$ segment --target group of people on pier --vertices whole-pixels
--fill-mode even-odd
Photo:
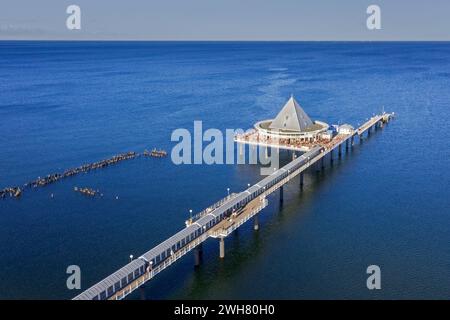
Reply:
[[[283,147],[289,147],[300,148],[304,147],[311,148],[318,144],[322,145],[328,142],[327,140],[323,139],[319,136],[312,138],[273,138],[269,136],[263,135],[255,131],[250,131],[252,132],[245,133],[237,136],[238,141],[241,140],[258,143],[265,143],[271,145]]]

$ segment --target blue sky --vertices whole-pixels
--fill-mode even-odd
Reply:
[[[53,39],[162,40],[450,40],[450,0],[426,0],[310,0],[120,0],[0,0],[0,39]],[[80,5],[82,12],[82,30],[68,31],[65,22],[67,18],[66,7],[72,4]],[[382,30],[368,30],[366,26],[366,8],[372,4],[377,4],[381,7]]]

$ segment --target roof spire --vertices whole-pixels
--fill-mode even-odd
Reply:
[[[291,98],[284,106],[272,122],[269,127],[270,129],[274,129],[296,131],[301,131],[313,124],[313,122],[297,102],[292,95]]]

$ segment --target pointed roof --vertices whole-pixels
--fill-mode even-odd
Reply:
[[[302,131],[313,124],[313,122],[294,98],[292,95],[291,97],[284,106],[272,122],[269,127],[271,129],[285,130],[296,131]]]

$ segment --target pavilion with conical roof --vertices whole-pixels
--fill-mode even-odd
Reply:
[[[306,130],[309,126],[313,125],[313,122],[294,98],[292,95],[291,97],[284,106],[269,126],[270,129],[287,130],[294,131],[302,131]]]
[[[307,114],[293,96],[291,96],[274,119],[261,121],[255,124],[255,128],[262,137],[269,139],[273,138],[284,139],[294,139],[300,141],[315,141],[320,134],[328,130],[329,125],[320,121],[313,121]]]

